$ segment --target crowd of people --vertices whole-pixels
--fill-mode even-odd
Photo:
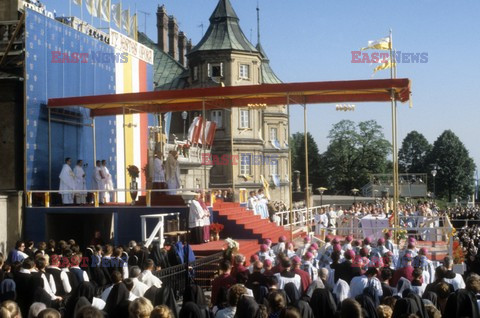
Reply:
[[[233,257],[233,263],[225,259],[220,265],[220,274],[212,283],[211,309],[216,317],[409,317],[480,317],[476,296],[480,293],[480,276],[475,272],[465,277],[453,271],[453,260],[449,257],[445,257],[442,263],[436,264],[429,260],[429,251],[425,248],[417,248],[417,240],[412,237],[408,238],[404,248],[399,250],[392,240],[390,232],[386,232],[385,236],[373,243],[368,237],[361,241],[354,240],[350,235],[341,241],[336,237],[327,236],[324,244],[320,246],[306,237],[303,245],[297,248],[284,237],[279,237],[279,244],[272,246],[271,240],[266,240],[258,252],[250,257],[250,266],[245,266],[245,257],[238,254]]]
[[[184,246],[182,242],[167,242],[161,249],[158,243],[154,243],[149,249],[133,241],[127,246],[114,246],[104,243],[98,230],[89,246],[83,249],[73,240],[40,242],[35,245],[33,241],[18,241],[15,248],[6,255],[0,255],[0,317],[140,317],[178,317],[176,295],[171,287],[163,283],[158,274],[161,269],[182,264],[187,252],[189,261],[195,261],[195,256],[189,246]]]

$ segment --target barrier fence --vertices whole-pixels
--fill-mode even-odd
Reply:
[[[211,290],[211,282],[212,282],[218,269],[218,265],[223,257],[223,251],[209,256],[201,258],[189,263],[189,275],[191,279],[205,290]],[[162,281],[162,285],[172,288],[178,300],[178,298],[185,292],[185,281],[186,277],[185,272],[185,264],[182,264],[173,266],[160,270],[154,274]]]

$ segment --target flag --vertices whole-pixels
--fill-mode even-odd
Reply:
[[[100,16],[99,15],[98,13],[99,5],[99,0],[86,0],[86,4],[87,10],[91,16],[96,17]]]
[[[130,21],[130,16],[129,9],[125,10],[122,13],[121,22],[122,20],[122,29],[126,31],[128,35],[130,32],[129,33]]]
[[[268,200],[270,200],[269,186],[269,182],[265,179],[263,175],[260,175],[262,184],[263,184],[264,192],[264,193]]]
[[[390,37],[385,37],[378,40],[370,41],[368,41],[368,43],[367,47],[361,48],[361,50],[373,49],[380,50],[391,50],[390,39]]]
[[[119,3],[117,4],[112,4],[111,7],[112,19],[115,24],[118,28],[121,28],[121,4]]]
[[[112,1],[108,0],[100,0],[99,7],[99,14],[102,20],[109,22],[110,20],[110,9],[111,7],[110,2]]]
[[[136,40],[137,36],[137,14],[134,14],[132,18],[131,16],[130,23],[129,32],[129,36]]]
[[[73,0],[74,4],[81,6],[82,4],[82,0]]]
[[[387,62],[380,65],[374,68],[373,73],[374,71],[373,75],[374,74],[378,71],[391,68],[392,66],[392,64],[395,66],[396,63],[390,63],[392,62],[390,60],[388,61]]]

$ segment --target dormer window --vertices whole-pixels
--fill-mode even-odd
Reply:
[[[239,67],[239,78],[242,79],[249,79],[249,65],[247,64],[240,64]]]
[[[199,70],[198,66],[194,66],[193,69],[192,73],[193,72],[192,76],[194,81],[197,81],[198,79],[198,70]]]
[[[219,77],[223,77],[223,63],[209,63],[208,66],[208,76],[211,78]]]

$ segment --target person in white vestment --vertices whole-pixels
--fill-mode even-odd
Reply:
[[[320,236],[322,240],[324,239],[325,235],[325,229],[327,228],[328,224],[328,217],[325,213],[324,207],[320,209],[320,214],[318,213],[318,209],[314,217],[315,227],[315,234]]]
[[[250,191],[247,206],[248,210],[252,210],[256,216],[258,214],[258,210],[256,208],[258,200],[257,199],[255,195],[255,191]]]
[[[206,211],[202,207],[199,201],[200,195],[201,194],[197,194],[190,204],[189,213],[189,218],[190,240],[192,244],[199,244],[204,243],[204,237],[203,233],[204,219]]]
[[[178,155],[177,151],[170,151],[166,161],[165,174],[167,184],[168,188],[172,191],[167,192],[170,194],[176,194],[176,189],[180,189],[180,172],[178,160]]]
[[[109,171],[106,165],[106,160],[102,160],[102,167],[101,167],[104,178],[104,188],[106,191],[104,196],[105,200],[105,202],[114,202],[115,198],[113,190],[114,189],[112,176]]]
[[[85,172],[83,168],[83,162],[82,160],[78,160],[76,165],[73,171],[75,176],[75,189],[78,190],[85,191],[86,187]],[[75,200],[77,204],[82,204],[82,205],[86,203],[86,199],[87,193],[85,192],[77,192],[79,193],[75,193]]]
[[[105,178],[101,167],[101,161],[97,159],[92,179],[93,182],[92,185],[93,190],[98,190],[99,200],[100,203],[104,203],[104,191],[103,191],[105,187],[104,182]]]
[[[155,154],[154,163],[153,181],[152,188],[155,189],[165,189],[167,188],[165,176],[165,170],[163,160],[162,153],[157,151]]]
[[[256,208],[257,212],[254,214],[258,214],[260,215],[262,219],[269,219],[269,213],[267,203],[268,205],[268,199],[265,195],[263,189],[259,189],[257,193],[257,201]]]
[[[371,286],[376,290],[378,297],[383,297],[383,290],[380,282],[377,277],[377,272],[376,268],[372,267],[366,271],[364,275],[354,277],[350,284],[350,290],[349,294],[350,298],[354,298],[357,296],[362,294],[365,288]]]
[[[71,162],[71,158],[66,158],[59,177],[60,181],[59,189],[62,196],[62,204],[73,204],[74,202],[73,197],[74,199],[74,192],[62,192],[62,190],[75,190],[76,187],[75,176],[70,166]]]

